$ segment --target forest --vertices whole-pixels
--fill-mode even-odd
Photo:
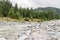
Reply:
[[[4,1],[6,0],[2,0],[1,2],[0,0],[0,17],[3,17],[1,18],[5,17],[15,19],[20,20],[21,18],[27,20],[25,21],[29,21],[29,19],[33,20],[33,19],[46,20],[47,20],[60,19],[60,14],[50,9],[46,11],[47,10],[43,11],[45,10],[40,10],[36,11],[38,10],[32,8],[28,9],[30,8],[22,8],[21,6],[19,9],[16,3],[14,7],[13,7],[11,2],[8,0]]]

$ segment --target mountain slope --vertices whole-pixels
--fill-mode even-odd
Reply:
[[[57,13],[60,13],[60,9],[52,7],[46,7],[44,8],[40,7],[33,10],[38,11],[45,11],[52,10]]]

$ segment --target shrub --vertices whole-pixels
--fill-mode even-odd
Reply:
[[[25,21],[30,21],[29,18],[25,17],[27,18],[24,18]]]

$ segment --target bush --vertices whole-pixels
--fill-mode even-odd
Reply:
[[[24,20],[26,21],[30,21],[29,18],[25,18]]]

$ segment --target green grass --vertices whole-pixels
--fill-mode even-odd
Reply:
[[[11,21],[16,22],[26,22],[24,21],[33,22],[38,22],[49,21],[47,20],[40,19],[36,19],[24,18],[20,18],[19,20],[11,18],[4,17],[0,17],[0,20],[4,21],[8,21],[13,22]]]

